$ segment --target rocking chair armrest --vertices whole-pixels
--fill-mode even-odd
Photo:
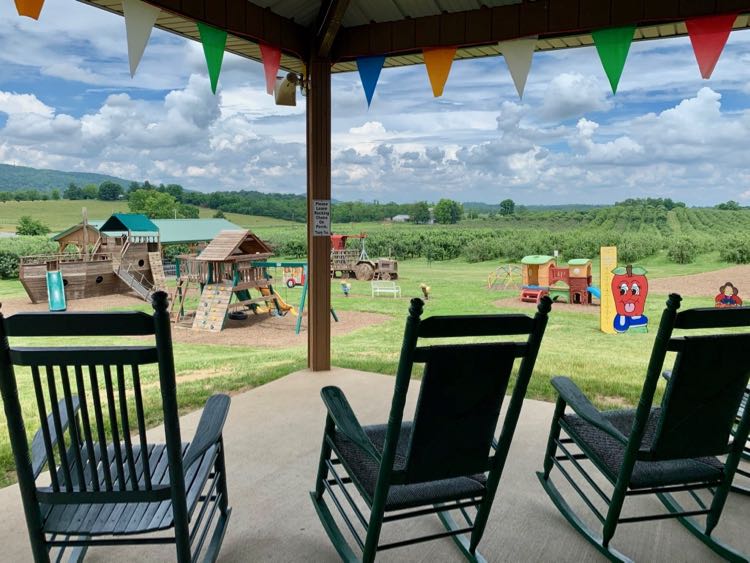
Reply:
[[[352,409],[344,393],[340,388],[333,386],[326,386],[321,391],[321,396],[329,415],[333,421],[338,430],[359,448],[369,455],[376,461],[380,462],[381,456],[363,429]]]
[[[221,394],[217,394],[210,397],[206,403],[197,428],[194,437],[183,459],[183,470],[185,471],[209,449],[221,439],[224,425],[227,417],[231,400],[229,396]]]
[[[555,388],[559,395],[565,402],[579,417],[623,444],[627,444],[627,437],[623,434],[610,422],[601,413],[590,401],[571,379],[564,377],[554,377],[551,381],[552,386]]]
[[[35,433],[31,446],[32,470],[35,478],[39,476],[43,468],[47,461],[47,453],[44,442],[44,436],[41,429]],[[60,416],[61,428],[63,433],[67,430],[70,424],[66,404],[64,398],[58,402],[57,410]],[[59,438],[56,432],[53,415],[49,414],[47,418],[47,426],[49,430],[51,446],[53,448],[57,445]],[[72,396],[73,415],[76,416],[80,409],[80,404],[77,396]]]

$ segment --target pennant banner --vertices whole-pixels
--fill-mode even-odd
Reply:
[[[133,77],[139,64],[151,34],[154,25],[161,11],[161,10],[140,0],[122,0],[123,12],[125,20],[131,78]]]
[[[40,13],[44,3],[44,0],[15,0],[15,3],[19,16],[25,16],[37,20],[39,19]]]
[[[448,47],[446,48],[432,48],[423,50],[423,56],[428,75],[433,91],[434,97],[438,97],[442,96],[445,84],[447,80],[457,49],[456,47]]]
[[[500,42],[498,46],[505,59],[517,91],[520,98],[522,98],[527,80],[530,70],[538,36],[534,36],[516,40]]]
[[[372,56],[370,57],[361,57],[357,59],[357,67],[367,100],[369,109],[371,103],[378,80],[385,61],[385,56]]]
[[[635,25],[623,27],[606,29],[593,32],[592,36],[601,61],[610,83],[614,94],[616,94],[618,85],[621,77],[628,54],[630,46],[634,37]]]
[[[208,71],[210,79],[212,91],[215,95],[222,63],[227,37],[227,32],[199,22],[197,23],[207,64]]]
[[[264,69],[267,89],[267,93],[273,95],[276,82],[276,77],[280,67],[281,55],[281,49],[268,45],[260,44],[261,53]]]
[[[703,17],[686,20],[686,26],[701,74],[702,78],[709,79],[720,57],[735,23],[738,14],[724,15]]]

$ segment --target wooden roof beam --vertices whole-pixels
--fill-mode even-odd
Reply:
[[[351,0],[324,0],[321,6],[321,10],[315,35],[315,48],[320,58],[328,58],[337,35],[341,27],[342,21]]]
[[[585,34],[598,29],[632,24],[649,25],[682,21],[687,18],[725,13],[750,11],[750,0],[538,0],[490,8],[486,7],[473,10],[343,28],[340,32],[331,56],[334,61],[352,60],[360,56],[383,55],[400,55],[418,52],[427,47],[452,46],[468,47],[493,44],[497,42],[535,35],[543,39],[569,35]]]
[[[310,33],[308,29],[290,19],[280,16],[269,9],[262,8],[246,0],[146,0],[151,4],[163,10],[214,26],[238,37],[279,47],[283,51],[304,61],[308,59],[310,46]]]

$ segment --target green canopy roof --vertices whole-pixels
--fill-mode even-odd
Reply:
[[[126,231],[144,233],[158,233],[159,229],[148,217],[142,214],[135,214],[115,213],[99,228],[100,232],[119,232]]]
[[[568,261],[568,265],[573,266],[583,266],[587,265],[591,263],[591,259],[573,259]]]
[[[225,219],[158,219],[150,220],[146,219],[151,226],[149,231],[131,228],[130,232],[138,236],[147,236],[159,232],[161,244],[185,244],[212,241],[222,230],[243,230],[241,227]],[[127,234],[128,229],[123,225],[119,217],[118,221],[112,221],[114,216],[106,221],[102,220],[89,220],[89,226],[101,232],[108,223],[110,228],[106,232],[111,235]],[[55,240],[59,240],[70,233],[83,227],[81,222],[51,237]],[[129,218],[141,215],[127,214],[116,214]]]
[[[159,229],[161,244],[190,243],[208,241],[213,240],[222,230],[242,230],[241,227],[225,219],[158,219],[153,221]]]
[[[522,264],[529,265],[540,265],[545,264],[554,259],[552,256],[540,255],[532,255],[528,256],[525,256],[521,261]]]

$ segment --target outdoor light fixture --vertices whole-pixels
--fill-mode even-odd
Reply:
[[[285,78],[277,78],[274,90],[274,96],[276,105],[291,106],[296,106],[296,88],[301,82],[300,77],[294,73],[290,72],[286,76]]]

